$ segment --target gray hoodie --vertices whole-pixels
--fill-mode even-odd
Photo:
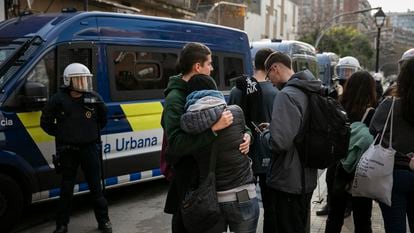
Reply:
[[[308,71],[305,71],[294,74],[275,99],[272,112],[272,119],[270,123],[270,130],[264,133],[265,142],[271,150],[273,155],[269,171],[267,177],[267,185],[273,189],[293,194],[312,193],[316,186],[317,174],[317,169],[302,168],[298,153],[294,143],[294,139],[302,129],[305,121],[304,116],[308,106],[308,97],[304,92],[297,88],[289,85],[290,84],[298,85],[311,91],[318,91],[321,87],[321,82],[313,77],[312,73]],[[305,186],[305,190],[303,190],[302,182]],[[303,176],[303,170],[305,173]],[[302,181],[302,177],[305,179]]]

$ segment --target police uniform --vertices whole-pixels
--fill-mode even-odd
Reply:
[[[41,121],[41,126],[44,131],[55,137],[56,143],[56,151],[60,158],[61,170],[62,175],[60,199],[56,223],[58,227],[62,226],[66,227],[69,222],[70,212],[73,194],[73,190],[76,180],[77,170],[80,164],[89,187],[92,196],[95,215],[101,229],[102,224],[109,223],[107,202],[103,195],[100,180],[100,156],[99,152],[100,130],[107,124],[106,112],[107,110],[100,96],[95,93],[83,93],[80,98],[73,98],[70,94],[70,90],[65,88],[53,95],[44,108],[42,112]],[[92,99],[94,103],[86,103]]]

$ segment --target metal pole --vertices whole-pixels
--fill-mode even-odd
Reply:
[[[367,8],[355,11],[349,12],[344,12],[340,14],[336,15],[332,18],[327,21],[321,28],[320,32],[319,32],[316,40],[314,45],[315,49],[317,49],[320,41],[324,35],[324,34],[331,26],[330,24],[337,19],[343,16],[351,15],[353,14],[364,13],[372,10],[379,9],[380,9],[380,7],[377,7],[373,8]]]
[[[377,74],[379,70],[379,53],[380,39],[381,27],[378,27],[377,37],[376,42],[376,66],[375,70]]]
[[[84,0],[84,11],[88,11],[88,0]]]

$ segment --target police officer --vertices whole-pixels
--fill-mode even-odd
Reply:
[[[94,210],[99,230],[105,233],[112,233],[112,228],[108,214],[107,202],[103,195],[100,180],[100,134],[100,130],[105,126],[107,121],[106,114],[106,108],[101,98],[98,94],[92,92],[92,75],[87,67],[79,63],[72,63],[65,68],[63,76],[63,87],[54,95],[51,98],[42,111],[41,124],[42,129],[50,135],[55,136],[59,169],[62,174],[60,198],[57,215],[55,233],[66,233],[68,230],[67,226],[69,222],[70,212],[73,194],[73,190],[79,165],[81,166],[84,175],[88,184],[93,201]]]
[[[335,68],[336,75],[338,76],[339,80],[339,84],[343,87],[346,81],[352,74],[361,69],[359,61],[354,57],[350,56],[345,56],[347,57],[340,58],[338,63]],[[342,89],[339,94],[340,95],[342,95]]]
[[[337,100],[342,94],[343,92],[343,87],[351,75],[361,69],[359,61],[355,57],[349,56],[341,57],[335,67],[335,74],[338,78],[339,83],[335,87],[335,91],[329,95]],[[325,179],[327,186],[327,203],[320,209],[316,213],[317,216],[321,216],[328,215],[330,203],[330,197],[332,194],[333,189],[333,185],[337,164],[333,164],[327,168],[326,175],[326,179]],[[345,217],[348,217],[351,213],[351,204],[350,200],[345,213]]]

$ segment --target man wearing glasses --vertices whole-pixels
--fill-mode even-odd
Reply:
[[[321,86],[321,82],[316,80],[310,71],[306,70],[301,72],[295,73],[292,69],[292,62],[289,56],[279,52],[274,52],[266,60],[265,65],[267,76],[270,81],[281,90],[274,102],[270,124],[261,124],[261,126],[269,129],[262,136],[273,153],[272,159],[267,177],[267,184],[270,188],[271,196],[271,203],[275,211],[275,222],[276,232],[291,233],[306,232],[307,224],[309,216],[310,203],[313,191],[316,187],[317,169],[304,168],[301,163],[297,149],[294,142],[297,135],[302,131],[303,125],[306,120],[305,112],[308,106],[308,97],[303,91],[289,84],[297,85],[307,90],[314,91],[320,90]]]

